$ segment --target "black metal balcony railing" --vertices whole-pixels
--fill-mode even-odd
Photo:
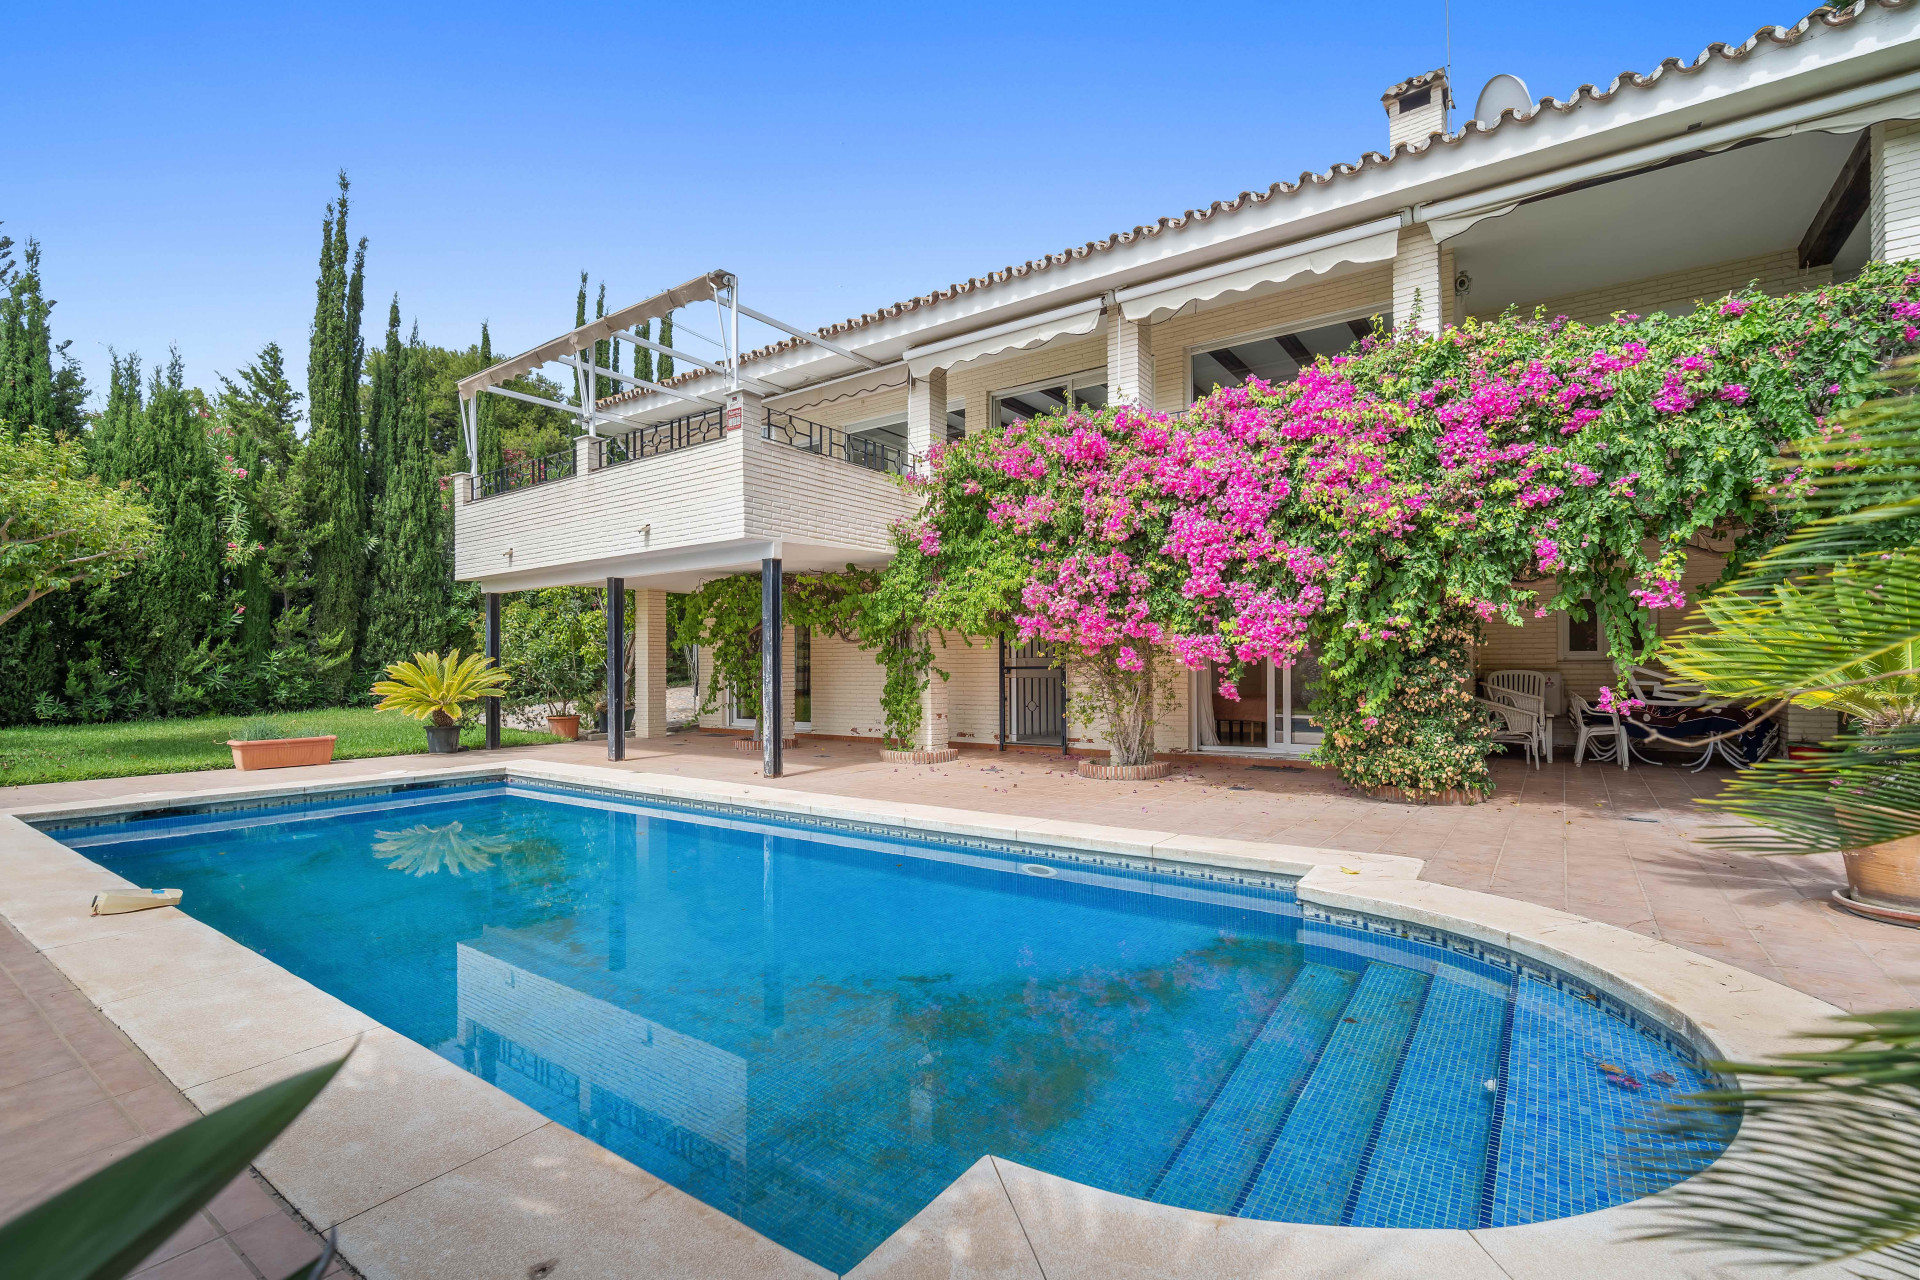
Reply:
[[[476,483],[475,499],[486,498],[514,490],[527,488],[573,475],[575,471],[575,454],[571,446],[565,450],[544,456],[523,459],[498,470],[480,474]]]
[[[869,470],[906,475],[911,468],[906,450],[877,441],[849,435],[843,431],[799,418],[785,412],[768,409],[763,437],[813,453],[838,459]]]
[[[599,452],[595,466],[602,468],[665,454],[722,439],[725,434],[725,410],[712,409],[660,423],[639,427],[627,432],[599,437],[596,446]]]

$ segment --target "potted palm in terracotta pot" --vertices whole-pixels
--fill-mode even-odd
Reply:
[[[412,661],[393,664],[387,668],[388,679],[373,684],[371,692],[383,700],[374,709],[380,712],[394,710],[426,723],[429,753],[450,753],[460,751],[459,730],[471,704],[486,698],[504,696],[507,686],[507,673],[490,659],[476,653],[463,657],[457,648],[444,657],[436,653],[417,653]]]
[[[1776,464],[1800,472],[1808,513],[1821,515],[1702,604],[1704,622],[1679,635],[1660,650],[1669,667],[1698,681],[1707,692],[1782,713],[1789,706],[1841,713],[1848,729],[1817,756],[1768,761],[1743,775],[1714,803],[1756,823],[1757,832],[1721,842],[1766,853],[1841,852],[1849,885],[1834,898],[1857,915],[1920,926],[1920,497],[1913,496],[1916,463],[1920,463],[1920,401],[1904,393],[1835,416],[1826,433]],[[1907,362],[1889,378],[1897,390],[1911,392],[1917,367]]]

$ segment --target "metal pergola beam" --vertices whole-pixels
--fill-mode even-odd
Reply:
[[[655,342],[630,331],[622,331],[612,336],[617,339],[641,346],[653,351],[691,364],[723,376],[730,376],[734,372],[724,365],[715,364],[672,347]],[[740,374],[741,383],[764,394],[778,394],[784,390],[771,384]]]
[[[745,306],[735,303],[735,309],[741,314],[833,353],[854,361],[870,369],[879,368],[880,363],[816,334],[799,329]]]
[[[595,373],[624,383],[690,402],[704,405],[711,408],[725,408],[724,403],[686,392],[679,391],[663,385],[573,358],[562,357],[557,362],[572,366],[578,371]]]
[[[626,420],[566,402],[556,401],[501,387],[489,386],[482,389],[484,392],[567,413],[571,415],[619,426],[632,426]],[[473,461],[477,471],[477,456]]]

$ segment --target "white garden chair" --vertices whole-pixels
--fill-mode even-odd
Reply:
[[[1602,712],[1578,694],[1571,697],[1576,734],[1575,765],[1580,767],[1590,750],[1596,761],[1610,763],[1617,760],[1623,769],[1629,767],[1630,751],[1626,732],[1617,713]]]
[[[1545,712],[1543,699],[1527,694],[1490,685],[1487,689],[1487,699],[1513,707],[1525,715],[1534,733],[1534,752],[1543,762],[1550,763],[1552,759],[1552,731],[1550,721]]]
[[[1530,714],[1513,705],[1484,698],[1474,699],[1484,711],[1493,728],[1492,740],[1498,743],[1524,746],[1529,765],[1537,767],[1537,729]]]
[[[1544,762],[1551,763],[1553,758],[1553,745],[1552,725],[1545,712],[1548,677],[1545,673],[1537,670],[1509,669],[1490,673],[1483,680],[1489,697],[1498,698],[1505,692],[1531,700],[1531,710],[1535,717],[1539,751]]]

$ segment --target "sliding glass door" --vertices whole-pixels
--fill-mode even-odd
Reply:
[[[1229,751],[1286,751],[1319,743],[1323,735],[1314,717],[1316,696],[1311,687],[1320,674],[1316,657],[1310,650],[1291,663],[1277,667],[1266,661],[1246,668],[1234,688],[1237,698],[1228,697],[1220,691],[1221,674],[1215,666],[1195,675],[1196,742],[1202,749]]]

